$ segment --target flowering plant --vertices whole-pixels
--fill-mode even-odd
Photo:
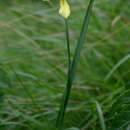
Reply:
[[[68,18],[70,15],[71,11],[70,6],[67,0],[59,0],[59,6],[60,4],[59,13],[64,19],[65,21],[65,26],[66,38],[67,44],[68,60],[68,69],[67,80],[66,87],[64,92],[63,97],[60,108],[57,119],[56,124],[56,128],[57,126],[58,130],[62,130],[63,129],[63,125],[64,117],[68,103],[70,92],[73,84],[74,76],[75,78],[75,73],[77,65],[78,62],[80,58],[80,54],[82,49],[83,44],[85,40],[86,33],[88,29],[89,22],[89,18],[90,18],[94,1],[95,0],[90,0],[89,3],[88,8],[87,6],[86,12],[82,26],[81,31],[77,44],[73,58],[71,60],[70,49],[70,41],[68,22]]]

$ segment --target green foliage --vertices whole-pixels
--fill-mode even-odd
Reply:
[[[113,130],[117,130],[115,129],[122,130],[129,130],[130,128],[130,90],[123,90],[125,91],[121,91],[123,92],[119,95],[118,96],[115,100],[111,108],[110,107],[109,115],[110,113],[109,117],[111,117],[108,122],[109,122],[109,128],[107,129]]]
[[[64,23],[58,14],[58,1],[57,3],[53,0],[50,3],[46,2],[34,0],[23,1],[17,0],[0,0],[0,64],[1,62],[0,71],[0,92],[3,98],[1,98],[0,123],[0,130],[55,130],[55,124],[60,102],[62,98],[62,94],[66,84],[67,66],[66,42],[64,32]],[[129,0],[126,0],[122,5],[122,0],[99,0],[95,1],[93,13],[88,30],[87,39],[83,47],[80,61],[78,65],[75,80],[65,118],[64,128],[72,130],[101,130],[101,125],[99,116],[96,109],[95,100],[100,104],[103,119],[106,125],[106,129],[115,130],[122,130],[129,129],[129,122],[130,118],[129,115],[130,75],[129,67],[130,63],[129,57],[130,51],[129,47],[130,45],[130,25],[129,27],[130,19],[130,9],[129,11],[130,4]],[[70,33],[71,52],[71,57],[75,54],[73,54],[76,44],[76,39],[78,39],[86,5],[88,4],[88,0],[71,0],[72,15],[69,19]],[[18,76],[37,104],[35,108],[30,97],[25,91],[16,77],[16,74]],[[10,66],[13,66],[14,72],[12,69]],[[126,58],[128,60],[122,60]]]

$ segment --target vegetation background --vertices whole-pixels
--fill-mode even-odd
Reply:
[[[49,2],[38,0],[0,0],[0,130],[55,130],[55,122],[59,108],[61,98],[66,82],[67,62],[66,43],[64,31],[64,23],[62,18],[58,14],[58,0],[53,0]],[[71,94],[67,111],[65,118],[64,126],[65,130],[126,130],[130,130],[130,0],[95,0],[94,6],[86,42],[82,51],[80,62],[78,65],[77,73]],[[81,26],[85,11],[85,9],[88,4],[88,0],[70,0],[72,11],[71,17],[69,19],[71,43],[71,51],[74,52],[76,41],[79,35]],[[102,125],[106,125],[103,129]]]

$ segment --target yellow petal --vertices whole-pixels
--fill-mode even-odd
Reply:
[[[70,7],[67,1],[65,0],[60,0],[60,8],[59,13],[62,17],[67,18],[69,17],[70,13]]]

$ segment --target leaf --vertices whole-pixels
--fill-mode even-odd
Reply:
[[[130,124],[130,90],[126,90],[119,95],[121,96],[118,96],[115,102],[112,106],[109,112],[111,112],[108,115],[110,118],[109,122],[108,120],[109,128],[108,130],[124,130],[128,129],[128,128]]]
[[[96,101],[96,107],[98,115],[100,122],[100,123],[102,130],[106,130],[106,127],[104,118],[102,109],[99,103]]]

